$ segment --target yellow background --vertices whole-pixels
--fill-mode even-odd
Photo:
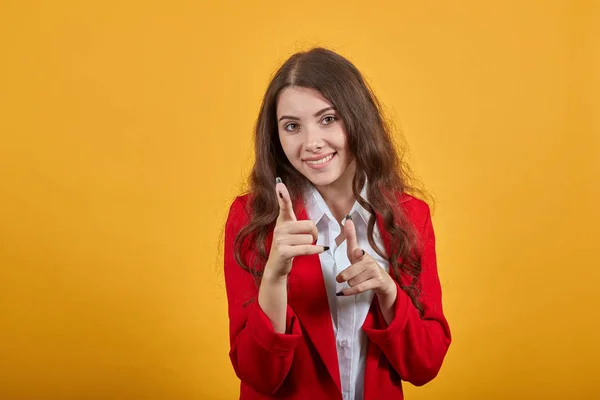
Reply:
[[[219,239],[230,201],[240,189],[252,162],[251,131],[270,75],[291,52],[315,45],[329,46],[351,59],[366,75],[409,143],[412,164],[438,203],[434,214],[445,309],[455,338],[439,378],[421,389],[407,386],[407,399],[600,399],[599,283],[600,73],[600,7],[598,1],[371,1],[367,2],[279,1],[230,2],[178,1],[0,1],[0,399],[235,399],[239,384],[229,364],[226,302],[218,249]]]

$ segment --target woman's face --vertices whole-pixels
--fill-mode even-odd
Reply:
[[[354,169],[354,159],[348,150],[345,126],[334,107],[319,91],[309,88],[290,86],[281,91],[277,104],[277,118],[279,138],[283,149],[288,159],[295,169],[308,179],[314,186],[343,185],[350,183],[353,177]]]

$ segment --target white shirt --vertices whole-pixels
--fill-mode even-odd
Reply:
[[[366,362],[367,336],[361,328],[369,311],[374,292],[370,291],[350,296],[336,296],[337,292],[348,287],[348,283],[338,283],[335,278],[342,271],[351,265],[347,255],[346,239],[337,246],[335,240],[341,233],[341,226],[335,219],[320,193],[312,186],[305,197],[305,204],[308,217],[316,224],[318,231],[318,237],[317,244],[331,247],[328,251],[320,254],[320,260],[330,308],[336,341],[342,393],[344,400],[363,400],[364,375]],[[371,214],[356,201],[350,212],[356,229],[357,239],[359,247],[375,259],[383,269],[389,272],[389,263],[375,252],[370,245],[367,238],[367,224]],[[380,249],[384,249],[379,230],[376,223],[374,230],[374,241]],[[366,199],[366,184],[361,193],[362,197]]]

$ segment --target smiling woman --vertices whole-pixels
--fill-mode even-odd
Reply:
[[[451,340],[449,327],[442,310],[441,289],[437,272],[434,235],[428,204],[409,194],[408,177],[382,117],[377,100],[354,65],[343,57],[327,49],[318,48],[291,56],[277,72],[266,91],[256,126],[255,139],[255,162],[250,179],[250,192],[236,198],[231,207],[225,230],[225,269],[230,325],[231,363],[241,382],[240,399],[403,399],[402,380],[421,386],[433,379],[439,372]]]
[[[281,91],[277,104],[278,128],[279,138],[283,150],[288,160],[292,166],[316,186],[328,187],[330,190],[348,183],[349,179],[338,179],[345,174],[350,178],[354,175],[355,163],[348,150],[347,135],[343,121],[339,116],[334,106],[317,90],[310,88],[291,86]]]

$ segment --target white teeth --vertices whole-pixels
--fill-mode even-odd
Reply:
[[[324,163],[328,161],[333,157],[335,153],[319,160],[313,161],[306,160],[307,163],[313,165],[323,164]]]

